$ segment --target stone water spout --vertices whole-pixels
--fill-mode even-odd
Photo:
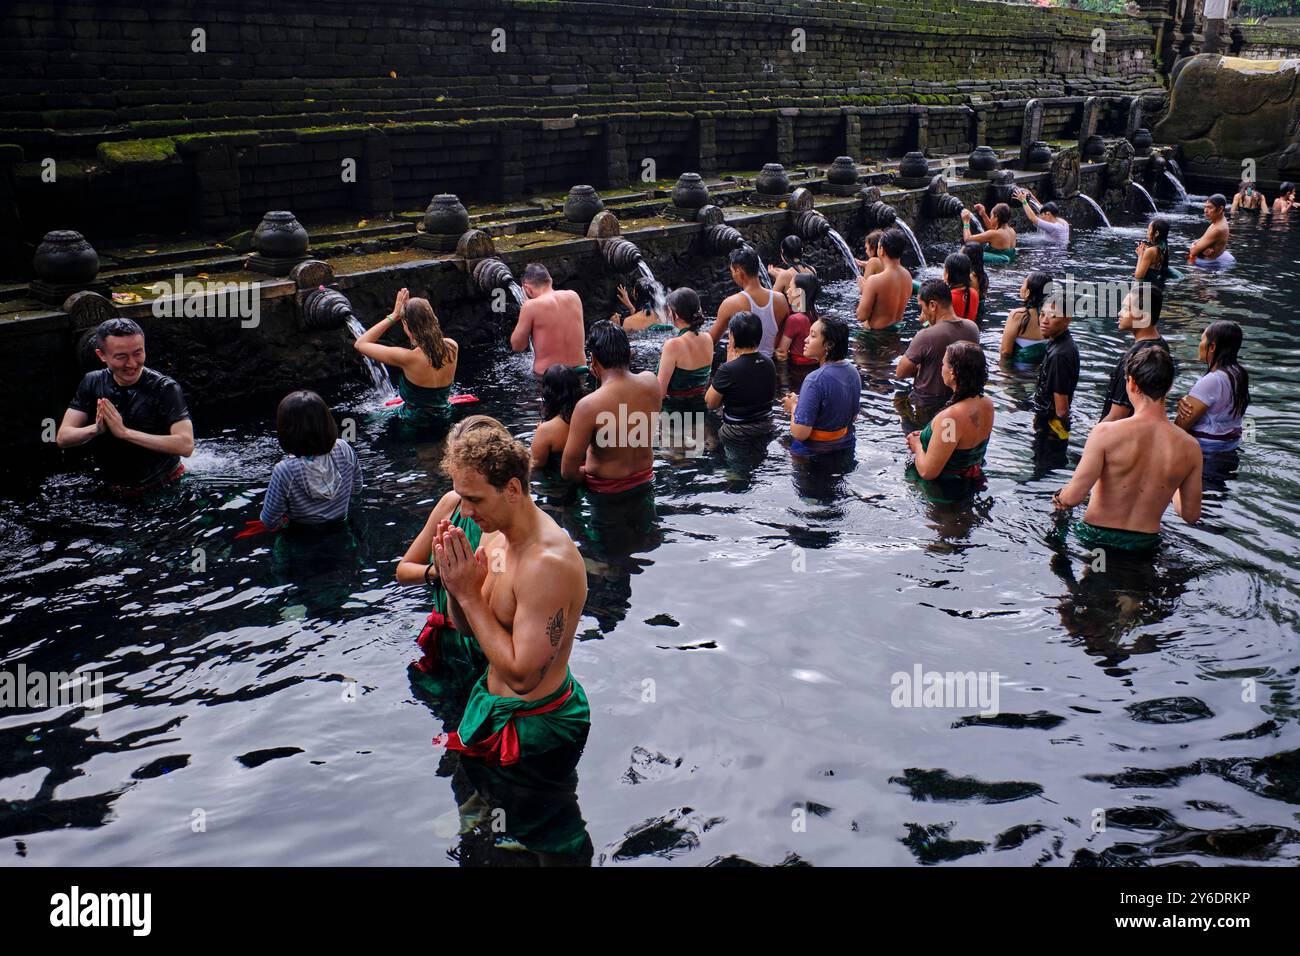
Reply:
[[[1000,170],[995,175],[990,184],[990,206],[1002,203],[1008,203],[1012,202],[1015,185],[1015,173],[1011,170]]]
[[[621,237],[602,242],[602,251],[608,265],[617,272],[630,272],[636,269],[639,263],[643,261],[643,256],[639,248],[629,240]]]
[[[745,244],[745,239],[739,231],[725,223],[725,215],[720,207],[711,204],[703,207],[698,211],[697,220],[702,226],[701,235],[704,247],[707,255],[725,255]]]
[[[925,215],[932,219],[948,219],[960,217],[963,206],[961,200],[949,193],[946,178],[941,174],[932,178],[929,184],[923,206]]]
[[[475,266],[472,275],[474,283],[481,292],[486,295],[499,288],[508,288],[515,283],[515,279],[509,267],[501,259],[493,257],[484,259]]]
[[[803,210],[793,214],[793,225],[796,232],[801,238],[807,241],[813,241],[821,239],[828,235],[832,227],[830,223],[823,214],[815,210]]]
[[[315,330],[325,330],[341,328],[355,316],[350,300],[340,291],[322,287],[307,294],[302,301],[301,317],[304,328]]]
[[[877,200],[868,204],[864,209],[867,229],[886,228],[894,224],[898,218],[897,209],[879,200]]]

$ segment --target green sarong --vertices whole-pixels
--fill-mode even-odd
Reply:
[[[651,332],[669,332],[673,331],[675,327],[673,325],[664,323],[654,323],[644,328],[642,331]]]
[[[1049,341],[1045,339],[1024,347],[1017,341],[1011,357],[1011,362],[1019,364],[1037,364],[1045,357]]]
[[[447,616],[449,603],[447,591],[439,579],[432,590],[434,607],[417,641],[425,655],[413,664],[413,678],[419,687],[437,699],[464,696],[487,667],[487,659],[473,635],[455,630]],[[458,505],[450,518],[452,525],[464,531],[472,548],[477,550],[483,534],[476,522],[462,516]]]
[[[504,766],[510,766],[525,758],[575,744],[585,739],[590,727],[590,707],[583,689],[569,671],[559,689],[545,697],[534,701],[496,696],[487,690],[487,674],[486,669],[473,687],[458,729],[443,740],[448,749]]]
[[[1161,541],[1159,532],[1147,533],[1096,526],[1081,520],[1074,523],[1073,529],[1076,536],[1082,544],[1091,549],[1113,550],[1131,553],[1142,553],[1154,550],[1158,547]]]
[[[989,245],[985,243],[984,260],[985,265],[1006,265],[1015,262],[1017,256],[1017,252],[1015,246],[1005,250],[995,250]]]
[[[987,483],[982,468],[986,456],[988,439],[969,449],[955,449],[939,475],[934,479],[922,478],[914,463],[908,465],[905,476],[919,487],[929,501],[941,504],[951,504],[966,501],[985,488]],[[932,424],[926,424],[919,437],[923,450],[927,450],[932,437]]]
[[[408,381],[405,375],[398,375],[398,391],[404,401],[398,409],[398,417],[405,424],[419,428],[445,427],[450,423],[452,416],[452,408],[449,402],[450,385],[438,388],[430,388],[417,385]]]

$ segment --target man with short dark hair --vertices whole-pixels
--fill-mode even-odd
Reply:
[[[905,354],[898,360],[897,375],[901,378],[915,378],[911,396],[915,403],[928,407],[946,402],[953,391],[943,382],[942,364],[947,347],[957,341],[967,341],[980,346],[978,325],[968,319],[956,317],[953,310],[951,289],[942,279],[930,279],[923,284],[918,294],[923,327],[913,338]]]
[[[784,323],[791,311],[784,294],[763,288],[759,279],[760,262],[757,252],[750,246],[746,245],[733,250],[729,260],[732,279],[740,290],[724,300],[720,306],[715,320],[708,333],[717,344],[727,330],[732,316],[743,311],[751,312],[759,318],[762,326],[762,336],[758,350],[768,358],[772,357]]]
[[[1048,340],[1047,350],[1040,366],[1037,386],[1030,403],[1035,412],[1035,432],[1047,443],[1067,443],[1070,435],[1070,412],[1073,396],[1078,384],[1081,364],[1078,349],[1069,330],[1071,315],[1065,301],[1059,298],[1048,300],[1040,311],[1039,326],[1044,339]],[[1050,448],[1049,452],[1063,452],[1063,448]]]
[[[578,401],[571,416],[570,428],[561,463],[562,476],[568,481],[583,482],[593,492],[615,494],[649,485],[653,480],[654,445],[663,398],[657,375],[652,371],[630,372],[631,348],[625,331],[607,320],[595,322],[587,338],[590,373],[601,383],[595,391]]]
[[[777,386],[777,371],[772,359],[759,351],[763,331],[761,320],[751,312],[739,312],[732,316],[728,326],[727,362],[716,371],[705,398],[708,408],[722,411],[721,438],[725,441],[741,441],[769,436],[773,429],[771,413]]]
[[[1068,243],[1070,235],[1070,223],[1061,216],[1059,208],[1055,202],[1041,203],[1033,192],[1020,186],[1014,192],[1015,197],[1021,201],[1023,209],[1026,215],[1039,231],[1049,237],[1052,241],[1063,244]]]
[[[1126,366],[1129,358],[1147,348],[1158,347],[1169,351],[1167,343],[1159,333],[1158,326],[1163,304],[1163,294],[1160,288],[1151,283],[1136,283],[1126,297],[1118,317],[1118,326],[1121,332],[1132,331],[1135,339],[1133,346],[1120,357],[1112,375],[1101,418],[1102,422],[1116,421],[1133,415],[1133,408],[1127,396],[1126,381]]]
[[[179,479],[185,470],[179,459],[194,452],[193,428],[181,388],[174,380],[146,367],[145,336],[140,326],[130,319],[110,319],[100,324],[95,333],[96,354],[106,367],[85,375],[64,416],[56,437],[59,448],[67,449],[91,442],[95,460],[103,479],[119,493],[140,494]]]
[[[1202,237],[1191,246],[1187,259],[1188,263],[1204,265],[1215,263],[1229,264],[1234,261],[1227,249],[1230,236],[1230,231],[1225,212],[1228,201],[1224,195],[1216,193],[1208,197],[1204,205],[1204,213],[1210,224],[1206,229]]]
[[[1134,553],[1148,552],[1158,545],[1162,515],[1172,499],[1177,513],[1188,523],[1199,521],[1201,510],[1202,453],[1198,441],[1168,420],[1164,402],[1174,378],[1173,360],[1165,349],[1146,348],[1126,359],[1126,389],[1134,414],[1123,420],[1099,423],[1089,436],[1080,461],[1070,482],[1052,497],[1055,508],[1064,510],[1089,500],[1084,520],[1075,526],[1076,535],[1087,547]]]
[[[554,289],[551,274],[542,264],[532,263],[524,271],[522,284],[526,299],[510,339],[511,348],[517,353],[529,349],[530,339],[534,354],[533,372],[540,377],[552,364],[564,364],[579,370],[585,370],[583,354],[584,326],[582,301],[575,291]]]
[[[912,275],[900,263],[907,245],[907,238],[898,228],[889,228],[880,238],[879,253],[884,268],[875,274],[858,278],[860,297],[855,316],[865,329],[882,329],[901,322],[912,291]]]

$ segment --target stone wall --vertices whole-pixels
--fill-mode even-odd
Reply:
[[[1271,25],[1267,22],[1262,24],[1248,25],[1234,25],[1233,34],[1240,33],[1240,47],[1236,49],[1235,55],[1253,59],[1282,59],[1300,57],[1300,27],[1288,25]],[[1234,47],[1236,47],[1236,40],[1234,35]]]
[[[1153,34],[1143,20],[972,0],[919,0],[897,5],[805,0],[598,0],[589,3],[506,0],[408,0],[370,8],[341,0],[203,0],[124,0],[58,7],[18,1],[0,7],[0,142],[20,145],[26,157],[13,168],[19,223],[8,214],[0,229],[34,239],[51,227],[75,227],[92,236],[188,228],[219,236],[250,228],[267,208],[288,207],[303,216],[374,215],[420,207],[435,193],[449,191],[480,201],[563,191],[579,180],[605,187],[625,184],[653,166],[656,177],[828,160],[839,153],[882,158],[919,147],[934,155],[1018,142],[1022,104],[1030,97],[1157,90]],[[1048,112],[1043,135],[1069,137],[1070,111]],[[43,181],[41,159],[58,161],[58,181]],[[1105,53],[1093,52],[1093,30],[1106,29]],[[356,179],[344,179],[341,164],[355,162]]]

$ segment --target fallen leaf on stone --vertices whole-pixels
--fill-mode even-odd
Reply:
[[[129,292],[114,292],[112,295],[112,301],[116,304],[124,305],[138,303],[142,301],[141,297],[137,294]]]
[[[209,275],[205,273],[198,273],[195,278],[202,279],[208,279]]]
[[[390,71],[390,75],[389,73],[390,78],[396,79],[397,75],[396,71]]]
[[[365,228],[368,224],[368,220],[363,219],[356,224],[356,228]]]

